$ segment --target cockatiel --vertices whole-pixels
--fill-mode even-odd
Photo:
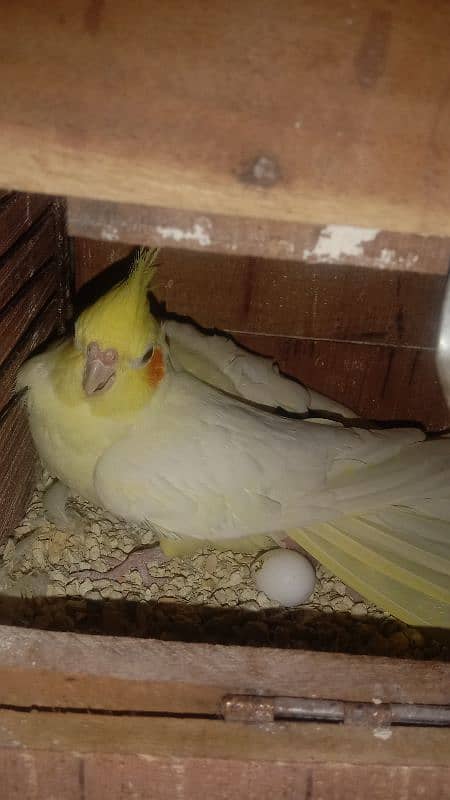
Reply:
[[[279,406],[302,415],[312,408],[352,416],[345,408],[277,374],[269,360],[250,355],[225,339],[198,334],[195,328],[170,322],[159,325],[148,309],[147,292],[154,273],[154,252],[142,251],[129,277],[80,314],[71,338],[30,359],[19,372],[17,390],[28,388],[25,395],[32,434],[43,463],[65,486],[125,520],[150,524],[163,541],[178,540],[191,547],[192,541],[229,542],[230,549],[243,538],[257,546],[268,537],[276,543],[288,536],[362,595],[408,623],[450,627],[450,438],[429,439],[417,428],[375,430],[339,425],[323,418],[321,425],[262,407]]]

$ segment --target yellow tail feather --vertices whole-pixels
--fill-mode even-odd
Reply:
[[[423,517],[410,511],[405,512],[400,509],[391,508],[392,528],[388,528],[385,523],[377,527],[377,515],[340,518],[332,524],[318,524],[308,528],[289,531],[289,536],[323,564],[328,569],[368,600],[407,623],[450,628],[450,523],[447,524],[448,534],[446,553],[442,546],[441,536],[434,537],[434,527],[442,531],[443,521]],[[409,513],[411,522],[411,533],[407,544],[397,538],[395,523],[397,515],[405,532]],[[417,533],[417,523],[423,521],[423,534]]]

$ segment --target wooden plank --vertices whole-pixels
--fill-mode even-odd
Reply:
[[[35,453],[24,412],[13,400],[17,369],[36,347],[43,343],[58,323],[65,301],[62,278],[64,267],[60,254],[61,247],[60,222],[61,216],[58,203],[41,197],[8,194],[0,204],[0,250],[9,247],[0,259],[0,413],[3,417],[0,432],[0,484],[2,488],[0,500],[0,539],[8,534],[21,520],[35,483]]]
[[[49,204],[49,198],[45,196],[13,193],[7,196],[0,201],[0,256],[4,254],[31,226],[45,210]]]
[[[313,225],[300,222],[287,222],[213,213],[202,213],[186,210],[75,198],[68,198],[68,232],[73,236],[113,242],[119,247],[124,243],[175,248],[181,245],[187,250],[206,253],[250,256],[295,261],[313,265],[327,263],[342,267],[352,265],[381,270],[447,275],[450,259],[450,237],[395,233],[384,230],[371,230],[349,225]]]
[[[55,219],[51,210],[37,225],[30,235],[16,247],[8,252],[0,261],[0,309],[10,300],[23,285],[36,274],[43,265],[54,254],[56,245],[55,236]]]
[[[76,758],[75,754],[59,752],[56,760],[54,751],[36,748],[32,750],[15,747],[0,748],[0,761],[2,772],[2,792],[5,800],[62,800],[94,800],[95,796],[90,798],[82,794],[83,785],[79,780],[83,775],[84,765],[82,761]]]
[[[275,797],[343,800],[350,796],[366,800],[405,797],[418,799],[426,794],[435,798],[445,798],[450,772],[448,761],[449,731],[434,729],[394,729],[387,740],[366,729],[326,725],[291,723],[256,726],[210,720],[175,719],[43,713],[27,714],[3,710],[0,714],[0,763],[8,800],[31,799],[50,796],[49,787],[59,799],[99,800],[106,797],[116,800],[153,798],[157,800],[198,798],[200,792],[212,800],[236,797],[263,800]],[[67,773],[50,768],[53,762],[59,763],[61,757]],[[46,765],[50,775],[45,780]]]
[[[32,706],[41,707],[162,713],[217,715],[224,695],[238,693],[319,697],[360,702],[376,699],[385,702],[447,704],[450,700],[450,664],[343,655],[300,651],[198,644],[64,633],[0,626],[0,703],[23,708]]]
[[[446,279],[442,276],[411,274],[331,265],[309,266],[302,262],[247,258],[164,248],[159,253],[155,295],[167,312],[189,317],[205,328],[215,328],[235,333],[258,334],[302,338],[433,348],[436,344],[439,320]],[[119,260],[128,260],[134,249],[122,242],[112,243],[75,238],[73,243],[77,289]]]
[[[133,791],[133,800],[147,800],[149,782],[152,786],[152,800],[170,800],[177,796],[189,800],[197,800],[200,792],[212,800],[225,800],[244,797],[250,800],[271,800],[276,797],[288,800],[321,800],[326,797],[335,800],[346,800],[350,796],[356,800],[395,800],[402,795],[409,800],[417,800],[427,794],[437,800],[448,800],[447,784],[449,771],[445,768],[430,768],[340,765],[307,767],[299,763],[247,761],[236,764],[233,760],[196,759],[192,761],[172,760],[165,763],[155,759],[148,765],[138,757],[120,760],[116,757],[98,756],[85,758],[87,781],[93,800],[102,800],[105,788],[111,800],[126,800],[128,787]]]
[[[448,750],[442,746],[450,741],[450,730],[435,728],[410,728],[401,726],[391,727],[391,736],[386,739],[374,735],[371,729],[360,726],[348,726],[345,731],[342,725],[293,722],[269,723],[262,726],[217,720],[121,715],[80,714],[37,711],[33,714],[18,711],[0,710],[0,748],[14,741],[21,747],[36,747],[70,751],[75,745],[80,753],[99,753],[146,754],[159,758],[224,758],[234,761],[292,762],[305,763],[410,765],[426,767],[433,764],[450,768]]]
[[[66,217],[67,206],[65,198],[57,197],[53,199],[52,207],[55,223],[55,253],[54,257],[56,266],[58,273],[59,284],[58,291],[59,307],[57,325],[57,331],[58,335],[64,335],[68,329],[71,329],[73,318],[73,307],[72,303],[73,295],[73,266],[70,242],[67,234]]]
[[[433,351],[425,351],[418,349],[405,349],[328,341],[321,341],[267,336],[238,334],[236,338],[241,344],[258,353],[273,357],[285,373],[297,378],[312,388],[347,405],[364,418],[389,421],[396,420],[423,424],[429,431],[441,431],[450,427],[450,414],[444,398],[437,374]]]
[[[382,0],[350,4],[348,0],[325,0],[320,4],[250,0],[230,8],[219,0],[190,2],[188,13],[178,13],[174,3],[131,4],[123,0],[87,7],[70,0],[60,2],[57,14],[33,0],[6,5],[0,30],[2,103],[0,122],[0,183],[19,189],[229,215],[249,218],[313,224],[331,223],[437,235],[450,235],[448,45],[450,34],[450,6],[446,3],[433,3],[424,14],[421,0],[401,0],[393,5]]]
[[[410,800],[419,800],[425,793],[438,800],[448,800],[447,782],[449,771],[445,768],[415,768],[376,766],[372,767],[347,765],[304,767],[300,764],[245,762],[240,764],[224,759],[219,762],[208,759],[184,763],[170,761],[166,764],[154,762],[147,766],[138,758],[121,762],[116,758],[86,758],[86,773],[93,800],[101,800],[106,786],[110,800],[126,800],[128,786],[134,791],[133,800],[148,799],[148,786],[151,778],[153,800],[170,800],[177,796],[190,800],[197,800],[200,791],[213,800],[226,800],[231,797],[253,800],[271,800],[275,797],[290,799],[321,800],[326,797],[335,800],[347,800],[350,794],[356,800],[395,800],[402,795]]]
[[[23,335],[30,324],[45,305],[49,302],[51,297],[57,293],[59,288],[59,275],[55,264],[50,262],[24,287],[0,313],[0,339],[2,343],[2,348],[0,352],[0,366],[4,363],[14,347]]]
[[[46,307],[27,329],[25,333],[13,349],[7,359],[0,368],[0,413],[11,400],[14,392],[17,372],[19,368],[35,349],[41,346],[47,339],[56,327],[60,308],[60,299],[56,296],[49,300]]]
[[[26,419],[25,410],[18,404],[14,404],[0,420],[0,484],[1,488],[0,509],[0,542],[21,520],[26,506],[31,496],[34,487],[36,474],[35,469],[36,455]]]
[[[434,347],[437,340],[439,319],[446,278],[438,276],[384,272],[380,273],[364,268],[327,266],[313,267],[302,263],[223,256],[166,249],[160,252],[160,265],[154,293],[164,303],[168,312],[188,316],[206,328],[214,327],[235,333],[260,334],[291,337],[422,347]]]
[[[75,289],[78,290],[86,283],[93,279],[106,269],[115,263],[123,259],[127,259],[134,250],[130,245],[120,242],[107,242],[86,238],[81,238],[77,237],[72,240],[72,245],[74,264],[74,279]]]
[[[167,312],[187,316],[207,328],[217,328],[230,332],[236,340],[253,351],[274,358],[286,373],[353,408],[362,416],[383,420],[408,420],[422,423],[431,430],[443,430],[450,426],[450,415],[442,393],[434,362],[434,350],[445,278],[385,272],[322,265],[319,269],[292,262],[248,259],[170,249],[162,249],[155,294]],[[84,282],[95,277],[103,283],[103,270],[117,259],[127,259],[133,250],[127,244],[99,242],[78,238],[73,241],[77,284],[88,297],[91,287]],[[115,279],[127,272],[125,262],[121,270],[114,269]]]

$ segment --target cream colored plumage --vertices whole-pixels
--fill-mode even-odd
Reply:
[[[288,534],[361,593],[409,622],[450,626],[450,439],[426,441],[423,432],[413,429],[371,431],[328,423],[319,425],[264,410],[261,406],[278,406],[303,414],[311,408],[352,416],[350,411],[277,374],[270,361],[246,353],[227,339],[202,335],[194,327],[168,322],[159,329],[142,304],[145,300],[145,276],[152,268],[153,259],[143,253],[132,275],[108,300],[107,314],[101,298],[77,324],[75,343],[64,343],[31,360],[21,371],[17,387],[28,386],[27,401],[32,432],[42,458],[51,472],[72,489],[126,519],[149,522],[165,539],[211,541],[233,540],[268,536],[276,540]],[[106,357],[103,364],[109,376],[111,352],[117,354],[111,378],[89,397],[82,390],[89,358],[97,359],[97,351]],[[116,331],[113,320],[128,297],[129,322]],[[141,328],[127,339],[127,329],[136,323]],[[95,354],[90,356],[89,346],[95,338]],[[148,361],[143,356],[149,348],[153,351]],[[132,314],[132,303],[138,304],[138,313]]]

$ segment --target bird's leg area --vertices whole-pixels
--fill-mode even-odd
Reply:
[[[129,553],[121,563],[117,563],[117,558],[106,557],[102,558],[110,568],[104,571],[89,569],[76,571],[71,573],[71,578],[90,578],[95,581],[106,578],[121,581],[125,579],[131,571],[138,570],[144,584],[149,583],[149,575],[147,565],[157,565],[165,562],[167,558],[161,548],[156,543],[145,547],[139,547]],[[84,529],[83,518],[72,509],[67,507],[67,501],[71,495],[69,490],[61,481],[55,480],[45,494],[43,503],[47,520],[52,523],[60,530],[66,533],[82,533]]]
[[[161,564],[168,560],[159,545],[155,544],[148,547],[141,547],[131,551],[125,559],[121,563],[117,564],[117,560],[113,558],[103,558],[105,562],[111,564],[111,567],[105,571],[91,570],[89,569],[71,573],[71,577],[77,577],[81,579],[89,578],[92,580],[111,579],[120,582],[128,578],[130,572],[137,571],[141,577],[142,581],[144,585],[149,585],[154,579],[150,578],[148,570],[148,565],[152,566]]]

